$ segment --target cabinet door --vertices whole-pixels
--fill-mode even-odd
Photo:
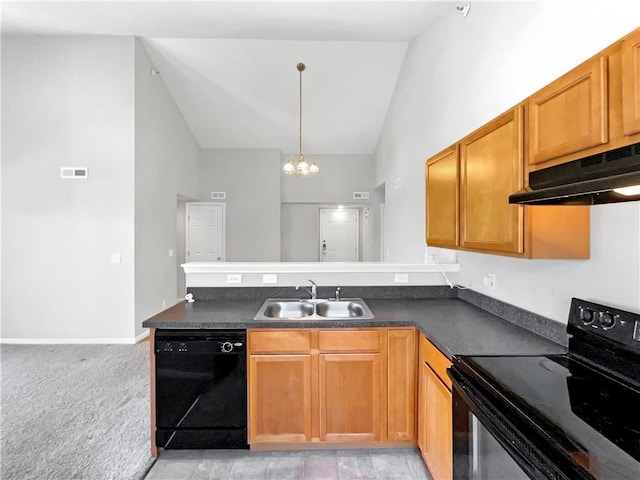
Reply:
[[[320,383],[319,387],[320,401],[320,416],[319,420],[320,432],[320,440],[337,442],[348,441],[380,441],[380,356],[377,352],[368,354],[320,354],[319,363]]]
[[[249,366],[249,431],[250,443],[269,442],[303,442],[311,440],[311,355],[251,355]]]
[[[427,426],[427,421],[426,417],[427,411],[427,394],[426,371],[429,367],[424,362],[420,362],[418,374],[418,390],[417,437],[417,441],[418,447],[426,462],[426,454],[427,450],[426,446]]]
[[[466,248],[503,252],[521,253],[523,249],[523,207],[519,205],[509,205],[507,196],[521,189],[523,176],[522,137],[521,122],[522,108],[519,106],[485,125],[461,141],[460,148],[461,170],[461,245]]]
[[[608,142],[608,115],[607,70],[606,57],[600,56],[579,66],[545,87],[530,97],[528,104],[529,164],[539,163],[602,144]]]
[[[387,332],[387,368],[388,374],[387,393],[387,436],[390,441],[411,441],[415,440],[416,366],[416,334],[415,329],[394,329]]]
[[[425,401],[425,424],[424,455],[425,460],[434,480],[452,480],[452,398],[451,393],[431,369],[426,366],[424,371],[426,388]]]
[[[623,130],[625,135],[629,135],[640,132],[640,29],[638,29],[622,41],[622,67],[623,123]]]
[[[426,164],[426,244],[434,246],[459,246],[459,173],[458,150],[457,145],[451,147],[428,160]]]

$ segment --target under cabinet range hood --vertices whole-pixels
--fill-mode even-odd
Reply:
[[[640,200],[640,143],[634,144],[558,165],[534,171],[529,174],[529,187],[509,196],[509,203],[514,204],[543,205],[589,205]]]

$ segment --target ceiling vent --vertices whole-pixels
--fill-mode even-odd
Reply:
[[[369,197],[369,192],[353,192],[353,199],[356,200],[367,200],[371,197]]]
[[[226,192],[211,192],[211,199],[214,200],[225,200],[226,198]]]
[[[88,176],[88,171],[87,167],[61,167],[61,171],[60,175],[62,179],[86,179]]]

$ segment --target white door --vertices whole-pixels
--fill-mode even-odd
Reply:
[[[320,258],[322,262],[358,262],[358,257],[359,230],[358,221],[358,209],[320,209]]]
[[[219,262],[224,261],[224,231],[225,215],[224,204],[187,203],[187,249],[186,262]]]

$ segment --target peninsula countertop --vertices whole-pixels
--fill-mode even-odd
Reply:
[[[565,353],[566,347],[457,298],[439,298],[427,299],[405,298],[391,299],[363,298],[376,318],[370,320],[354,319],[326,320],[254,320],[255,316],[265,299],[241,299],[200,300],[192,303],[181,302],[143,322],[143,327],[163,329],[302,328],[341,328],[414,326],[450,359],[455,355],[516,355]]]

